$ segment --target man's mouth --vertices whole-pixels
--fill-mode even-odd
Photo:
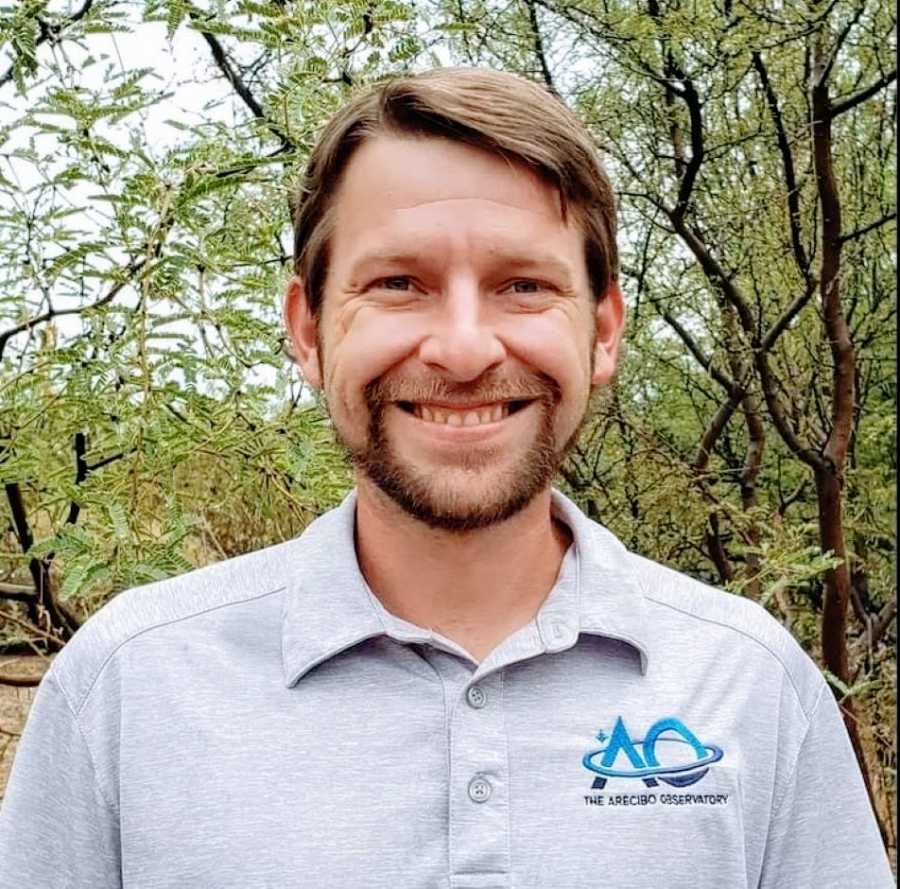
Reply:
[[[526,399],[468,405],[453,406],[442,404],[424,403],[404,401],[397,402],[398,407],[426,422],[455,426],[477,426],[501,421],[530,404],[535,399]]]

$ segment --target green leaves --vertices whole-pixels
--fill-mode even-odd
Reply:
[[[850,685],[844,682],[827,669],[823,668],[822,673],[828,681],[840,694],[840,701],[843,703],[851,698],[860,696],[864,693],[880,686],[879,682],[864,678]]]
[[[24,0],[12,8],[14,12],[0,11],[0,45],[8,45],[14,55],[11,73],[20,92],[24,92],[26,87],[26,77],[34,76],[37,72],[37,46],[40,33],[39,17],[45,13],[48,0]]]

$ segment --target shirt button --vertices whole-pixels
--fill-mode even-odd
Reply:
[[[487,704],[487,696],[480,686],[474,685],[469,688],[466,695],[469,705],[476,709],[481,709]]]
[[[470,782],[468,788],[468,793],[471,800],[477,803],[483,803],[489,800],[492,793],[492,786],[484,777],[475,777]]]

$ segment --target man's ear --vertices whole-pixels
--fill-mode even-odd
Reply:
[[[595,313],[595,328],[596,338],[594,346],[594,366],[591,383],[595,385],[605,384],[611,380],[616,370],[625,323],[625,304],[618,282],[612,281],[603,297],[598,302]]]
[[[317,334],[317,324],[310,310],[303,281],[295,275],[288,282],[285,293],[283,307],[285,324],[293,346],[293,356],[305,380],[314,388],[322,390],[323,384],[323,374]]]

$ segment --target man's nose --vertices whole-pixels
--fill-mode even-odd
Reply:
[[[459,283],[446,292],[437,309],[429,318],[430,327],[419,349],[419,359],[433,369],[441,371],[449,378],[459,382],[474,380],[491,368],[502,363],[506,356],[505,346],[497,336],[491,320],[487,315],[478,287],[471,283]]]

